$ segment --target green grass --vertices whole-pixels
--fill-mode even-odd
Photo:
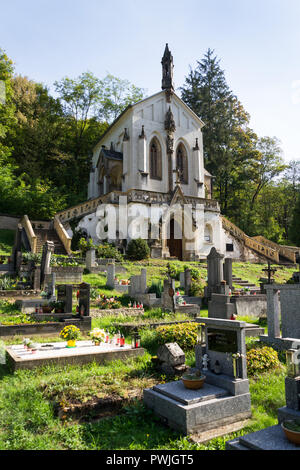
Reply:
[[[15,232],[14,230],[0,229],[0,255],[10,255],[14,244]]]

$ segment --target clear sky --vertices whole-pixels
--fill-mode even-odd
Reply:
[[[230,86],[251,116],[251,127],[261,136],[276,136],[281,140],[286,160],[300,159],[299,137],[300,109],[300,0],[89,0],[0,0],[0,45],[15,63],[17,73],[42,82],[51,87],[54,81],[66,76],[75,77],[88,69],[100,78],[110,73],[146,89],[148,95],[159,91],[161,86],[161,58],[167,41],[173,55],[175,64],[174,75],[176,87],[181,87],[191,65],[193,69],[209,47],[215,50]]]

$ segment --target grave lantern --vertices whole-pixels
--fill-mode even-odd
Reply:
[[[299,362],[297,358],[297,353],[299,353],[299,351],[294,349],[286,350],[287,375],[293,378],[299,376],[300,374]]]
[[[140,348],[141,344],[141,338],[139,334],[135,331],[132,336],[132,340],[131,344],[133,349]]]

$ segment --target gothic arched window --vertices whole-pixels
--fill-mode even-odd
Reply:
[[[161,155],[162,155],[160,143],[156,137],[155,137],[151,140],[149,149],[150,155],[150,178],[154,179],[158,179],[161,180],[162,178],[162,159]]]
[[[176,166],[180,173],[180,180],[182,184],[188,184],[188,161],[186,149],[182,143],[181,142],[177,148],[176,155]]]

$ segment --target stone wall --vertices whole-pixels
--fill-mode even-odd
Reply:
[[[69,267],[53,267],[51,268],[51,272],[56,274],[56,282],[59,283],[71,282],[76,283],[81,283],[82,281],[82,277],[84,268],[83,267],[75,266],[71,266]]]
[[[102,309],[104,310],[96,309],[92,309],[90,315],[93,318],[99,318],[107,316],[140,316],[144,314],[144,309],[131,308],[127,308],[123,307],[125,308],[113,309]]]
[[[12,217],[8,215],[3,214],[0,214],[0,229],[15,230],[17,229],[17,225],[18,225],[20,218],[16,217]]]
[[[231,303],[233,303],[235,307],[234,313],[239,316],[246,316],[253,317],[257,318],[266,317],[267,313],[267,302],[266,295],[262,294],[263,295],[252,295],[231,297]]]

